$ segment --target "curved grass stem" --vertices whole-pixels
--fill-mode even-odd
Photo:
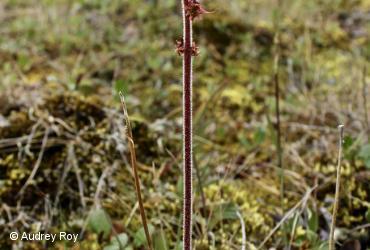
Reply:
[[[340,125],[338,126],[339,132],[339,141],[338,160],[337,171],[336,182],[335,197],[333,209],[331,226],[330,230],[329,243],[329,250],[334,250],[335,248],[335,243],[334,236],[336,221],[337,214],[339,201],[340,190],[340,186],[341,166],[342,152],[342,148],[344,133],[344,125]]]
[[[119,93],[120,96],[122,107],[124,114],[126,125],[127,132],[127,137],[129,144],[130,156],[132,169],[134,177],[135,186],[137,198],[138,201],[141,218],[144,230],[147,241],[148,247],[151,250],[153,250],[153,247],[151,238],[148,227],[142,196],[141,192],[140,181],[138,173],[136,156],[135,147],[131,126],[126,106],[122,92]]]

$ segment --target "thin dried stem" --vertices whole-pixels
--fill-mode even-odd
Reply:
[[[136,157],[135,146],[130,122],[125,102],[123,93],[121,91],[119,94],[120,96],[122,107],[124,114],[126,125],[126,132],[129,145],[130,154],[132,169],[134,177],[136,193],[139,206],[140,213],[142,222],[144,229],[145,235],[147,240],[148,248],[151,250],[153,249],[152,244],[152,242],[148,227],[145,211],[143,203],[140,184],[140,180],[138,174],[137,162]]]
[[[204,192],[202,179],[201,177],[200,170],[198,164],[196,160],[196,156],[194,154],[193,156],[193,165],[196,172],[196,176],[198,181],[199,190],[201,197],[202,207],[201,212],[204,217],[206,217],[206,200]]]
[[[286,213],[276,226],[275,226],[265,238],[262,242],[257,248],[258,250],[263,248],[268,241],[280,227],[284,224],[286,220],[288,220],[301,205],[306,203],[306,201],[310,198],[311,194],[317,187],[318,186],[314,186],[314,187],[308,190],[307,191],[303,198],[293,207],[287,212]]]
[[[236,213],[239,219],[241,224],[242,238],[242,245],[241,250],[245,250],[246,248],[246,229],[243,217],[242,216],[238,210]]]
[[[339,132],[339,142],[338,159],[337,172],[336,183],[335,196],[334,205],[333,209],[331,226],[330,230],[329,245],[329,250],[334,250],[335,248],[334,232],[335,230],[336,220],[338,208],[340,192],[340,186],[341,166],[342,152],[342,148],[344,133],[344,125],[340,125],[338,126]]]
[[[198,187],[201,198],[202,206],[201,210],[201,214],[205,219],[207,216],[206,197],[204,191],[203,184],[201,176],[199,167],[195,155],[193,155],[193,165],[195,170],[198,183]],[[207,235],[208,230],[208,226],[206,224],[202,231],[203,235]],[[209,237],[205,237],[207,238],[208,245],[209,243]]]

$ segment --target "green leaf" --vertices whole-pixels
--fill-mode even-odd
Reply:
[[[319,218],[317,213],[308,209],[308,226],[309,230],[313,232],[317,232],[319,224]]]
[[[360,153],[359,151],[359,156],[362,158],[370,158],[370,144],[366,144],[368,145],[363,145],[361,148]]]
[[[131,246],[127,246],[122,248],[121,249],[119,245],[109,245],[105,247],[104,246],[103,250],[132,250],[132,247]]]
[[[177,243],[175,247],[175,250],[182,250],[183,248],[183,242],[181,241]]]
[[[155,234],[153,238],[154,240],[154,249],[157,250],[168,250],[168,244],[164,233],[162,229],[157,233]]]
[[[106,246],[102,249],[105,250],[121,250],[119,246],[120,245],[109,245],[107,246]]]
[[[222,214],[223,215],[223,219],[238,219],[238,217],[236,211],[237,211],[235,206],[233,205],[235,204],[228,204],[225,208]]]
[[[123,80],[116,80],[114,84],[114,89],[117,94],[120,92],[127,93],[128,89],[127,83]]]
[[[111,239],[111,245],[116,245],[120,247],[120,246],[123,247],[127,245],[128,241],[128,236],[124,233],[122,233],[116,236]]]
[[[211,229],[220,222],[224,220],[228,220],[228,219],[232,220],[234,219],[238,219],[237,212],[236,208],[233,203],[225,203],[227,204],[223,204],[216,208],[210,221],[208,226],[210,230]]]
[[[178,179],[177,183],[176,190],[178,196],[181,197],[183,196],[183,178],[181,175]]]
[[[343,146],[344,150],[348,150],[353,144],[354,143],[354,139],[350,136],[346,136],[344,137]]]
[[[109,215],[102,209],[96,209],[90,213],[88,221],[88,228],[94,232],[98,234],[102,233],[104,237],[108,237],[110,233],[112,228],[112,224]]]
[[[369,158],[365,160],[365,166],[368,168],[370,168],[370,158]]]
[[[317,236],[316,232],[309,230],[307,230],[306,233],[307,240],[309,241],[311,245],[313,245],[317,242],[318,238],[318,234]]]
[[[136,247],[142,246],[147,241],[146,238],[144,229],[142,226],[135,234],[134,239],[134,243]],[[155,230],[153,225],[149,224],[148,226],[149,234],[151,235],[153,234]]]
[[[109,245],[105,247],[104,246],[104,250],[117,250],[128,249],[124,247],[127,245],[128,241],[128,236],[124,233],[122,233],[112,238]]]
[[[298,220],[300,219],[299,216],[299,212],[295,212],[294,215],[295,216],[292,216],[285,221],[281,228],[283,232],[287,233],[285,234],[290,234],[293,230],[296,224],[297,226],[299,222]]]
[[[243,133],[239,133],[238,136],[238,137],[240,144],[241,144],[248,150],[251,146],[250,142],[248,141]]]
[[[370,224],[370,209],[369,207],[365,215],[367,222],[369,222]]]
[[[370,144],[366,144],[368,145],[363,145],[361,148],[360,152],[359,152],[358,156],[363,159],[366,167],[369,168],[370,168]]]
[[[328,243],[326,242],[323,243],[317,248],[313,250],[328,250],[329,248]]]
[[[23,70],[28,70],[30,68],[31,64],[29,57],[26,55],[22,55],[22,54],[18,56],[18,63]]]
[[[258,128],[254,133],[254,143],[258,145],[262,143],[265,140],[266,134],[265,130],[262,128]]]

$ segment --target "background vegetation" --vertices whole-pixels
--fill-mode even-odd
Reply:
[[[180,1],[170,0],[77,0],[2,0],[0,4],[0,202],[0,241],[1,249],[106,249],[145,249],[145,239],[140,220],[129,162],[128,144],[124,137],[125,125],[119,106],[118,91],[124,91],[133,127],[146,210],[156,250],[181,248],[182,163],[181,132],[182,111],[181,58],[175,52],[175,42],[182,35]],[[342,187],[337,224],[338,249],[367,249],[370,245],[370,177],[369,104],[370,2],[366,0],[343,1],[339,0],[284,0],[280,6],[274,0],[225,1],[204,1],[204,6],[213,12],[195,23],[195,37],[200,47],[200,55],[195,58],[194,101],[194,162],[199,170],[194,178],[195,192],[194,244],[196,249],[257,249],[289,249],[326,249],[333,202],[338,139],[337,124],[345,124],[344,158],[342,173]],[[281,117],[285,196],[281,202],[280,178],[277,166],[273,72],[273,40],[276,30],[273,19],[278,10],[281,14],[279,25],[281,34],[279,74],[281,95]],[[14,230],[32,232],[72,232],[81,234],[78,242],[11,242],[8,234]]]

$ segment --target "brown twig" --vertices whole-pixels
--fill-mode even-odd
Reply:
[[[125,119],[126,125],[126,131],[127,137],[129,144],[129,148],[130,152],[132,169],[134,177],[135,185],[136,192],[139,205],[139,208],[143,226],[144,228],[145,235],[147,240],[148,248],[151,250],[153,249],[152,242],[148,227],[145,211],[143,203],[141,191],[140,182],[138,174],[136,155],[135,148],[131,126],[126,106],[123,93],[119,92],[120,97]]]

